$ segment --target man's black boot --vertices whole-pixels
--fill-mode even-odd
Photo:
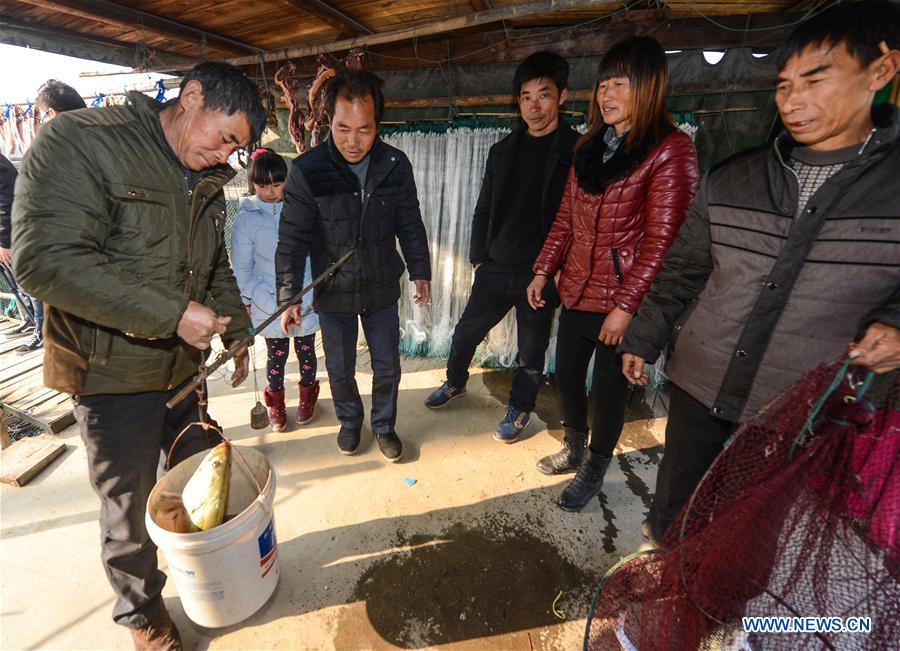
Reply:
[[[580,511],[601,491],[605,474],[613,457],[599,455],[588,448],[585,458],[579,467],[573,480],[564,490],[557,502],[560,508],[567,511]]]
[[[564,427],[563,447],[560,451],[540,459],[537,463],[537,469],[542,473],[548,475],[562,474],[576,471],[584,458],[588,433],[579,431],[569,427]]]

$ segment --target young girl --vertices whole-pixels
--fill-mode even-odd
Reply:
[[[549,474],[578,472],[556,502],[565,511],[580,511],[600,490],[624,423],[627,384],[616,348],[648,289],[687,214],[699,177],[697,158],[691,138],[677,129],[664,103],[667,75],[666,57],[660,44],[651,37],[636,37],[615,44],[602,58],[589,115],[590,128],[576,146],[572,170],[558,213],[533,268],[535,276],[527,291],[529,302],[534,309],[543,309],[542,288],[559,271],[558,289],[563,307],[560,315],[556,354],[556,381],[564,418],[564,449],[537,462],[539,471]],[[588,449],[588,403],[584,388],[588,366],[593,354],[594,362],[591,395],[594,409]]]
[[[287,167],[284,159],[272,150],[265,148],[252,152],[248,176],[256,195],[241,198],[241,210],[236,220],[232,235],[231,263],[240,291],[255,328],[277,310],[274,257],[278,240],[278,229],[284,194],[284,182],[287,175]],[[302,300],[302,325],[291,329],[290,333],[300,365],[299,405],[297,412],[297,421],[301,426],[312,419],[320,385],[316,379],[315,332],[319,330],[318,316],[311,309],[312,293],[308,293]],[[272,428],[276,431],[282,431],[286,425],[284,373],[290,347],[290,339],[284,336],[278,319],[259,333],[265,338],[267,347],[267,386],[264,395]],[[311,283],[311,268],[307,259],[305,284]]]

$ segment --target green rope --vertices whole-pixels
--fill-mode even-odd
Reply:
[[[835,392],[842,382],[847,371],[852,363],[852,358],[847,358],[839,369],[826,392],[820,397],[811,410],[801,430],[797,435],[794,440],[788,455],[789,460],[793,459],[794,452],[801,440],[807,432],[812,433],[812,427],[829,397]],[[870,371],[858,387],[853,401],[857,402],[861,400],[871,385],[874,373]],[[834,422],[841,424],[846,424],[841,421],[830,419]]]

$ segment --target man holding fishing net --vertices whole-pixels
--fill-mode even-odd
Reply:
[[[900,118],[894,104],[872,104],[876,93],[893,80],[900,66],[900,7],[884,0],[863,0],[827,9],[796,28],[778,54],[775,101],[786,131],[771,144],[738,155],[713,168],[702,182],[691,210],[654,283],[619,347],[626,377],[635,384],[646,384],[645,364],[652,362],[668,344],[674,349],[666,370],[674,385],[666,433],[665,454],[659,468],[655,496],[643,533],[654,542],[659,542],[739,423],[752,417],[810,369],[848,353],[855,363],[880,374],[900,367],[900,205],[896,194],[900,168]]]
[[[201,63],[184,76],[178,99],[164,105],[133,91],[124,106],[74,111],[59,116],[43,128],[23,160],[13,211],[14,270],[23,288],[46,302],[44,381],[48,387],[73,395],[75,415],[87,454],[91,481],[101,501],[102,560],[116,596],[113,621],[130,628],[137,649],[181,649],[180,637],[161,600],[165,576],[157,567],[157,552],[144,526],[144,509],[156,479],[161,450],[167,452],[180,432],[198,419],[198,397],[195,393],[169,411],[165,404],[194,373],[216,333],[228,344],[246,335],[251,325],[230,269],[223,241],[225,218],[223,187],[235,174],[226,162],[231,153],[257,139],[267,120],[256,84],[237,68],[221,63]],[[177,444],[175,463],[220,441],[213,431],[193,425]],[[247,349],[236,355],[235,386],[247,376]]]

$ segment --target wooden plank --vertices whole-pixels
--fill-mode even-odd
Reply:
[[[42,369],[42,357],[39,356],[37,359],[33,358],[24,359],[10,367],[8,370],[4,371],[3,378],[4,383],[29,373]]]
[[[27,342],[31,333],[29,332],[22,335],[16,336],[11,336],[0,341],[0,356],[5,355],[8,353],[12,353],[16,349]]]
[[[49,398],[43,403],[34,409],[32,413],[39,419],[52,425],[53,421],[63,415],[72,411],[73,405],[68,394],[57,394]]]
[[[49,422],[50,431],[55,434],[57,434],[74,423],[75,423],[74,413],[69,405],[69,408]]]
[[[42,410],[42,405],[59,394],[56,390],[41,386],[27,395],[27,398],[14,401],[14,403],[17,408],[34,413],[38,412]]]
[[[53,435],[41,434],[33,437],[25,437],[0,452],[0,482],[20,487],[26,484],[66,450],[66,445]]]
[[[36,366],[23,365],[20,369],[19,367],[6,377],[0,383],[0,399],[15,386],[23,382],[27,382],[30,384],[43,384],[44,371],[43,364],[39,364]]]
[[[2,402],[12,406],[21,411],[28,411],[24,404],[29,402],[38,394],[48,390],[41,385],[35,385],[26,385],[18,386],[12,391],[3,397]]]
[[[0,384],[0,401],[2,401],[20,385],[35,386],[43,384],[43,375],[41,366],[23,375],[8,380]]]
[[[332,6],[332,5],[321,0],[282,0],[288,4],[312,16],[339,30],[343,36],[352,36],[358,34],[372,34],[373,30]]]
[[[20,325],[22,321],[14,320],[2,320],[0,323],[0,335],[4,335],[11,331]]]

